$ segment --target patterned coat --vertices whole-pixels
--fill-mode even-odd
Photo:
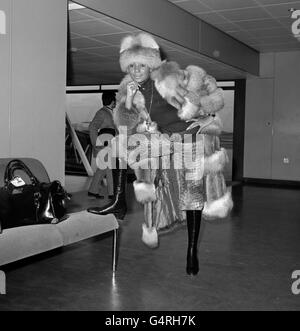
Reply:
[[[215,79],[207,74],[201,67],[191,66],[182,71],[175,62],[163,62],[159,68],[153,71],[151,75],[155,88],[164,100],[178,109],[177,115],[180,120],[188,123],[184,132],[180,132],[181,137],[185,134],[192,133],[193,141],[182,144],[173,137],[166,137],[162,135],[157,124],[150,121],[144,95],[140,90],[135,95],[131,109],[125,108],[126,92],[126,86],[132,80],[128,74],[121,83],[117,97],[117,104],[114,114],[114,122],[117,127],[126,127],[131,138],[137,133],[144,135],[147,138],[139,142],[140,151],[151,151],[151,155],[146,153],[144,157],[140,155],[138,159],[127,159],[128,164],[134,168],[137,179],[134,183],[134,187],[137,200],[143,204],[157,199],[157,184],[155,180],[157,173],[153,166],[158,159],[166,156],[166,152],[160,148],[153,148],[153,136],[156,136],[154,140],[160,147],[167,142],[171,147],[168,152],[174,160],[178,155],[178,144],[185,147],[184,152],[178,157],[194,157],[193,165],[187,164],[180,170],[175,172],[179,188],[178,201],[181,210],[192,210],[203,209],[203,216],[207,219],[223,218],[227,216],[233,205],[230,191],[226,187],[223,170],[228,160],[226,150],[220,147],[219,136],[222,130],[222,125],[217,113],[224,105],[222,90],[218,88]],[[189,92],[184,96],[185,101],[180,103],[177,92],[182,86]],[[133,150],[137,147],[128,146],[128,140],[124,139],[121,145],[128,151]],[[151,164],[152,168],[146,167]]]

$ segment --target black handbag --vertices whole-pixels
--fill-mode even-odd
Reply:
[[[66,201],[70,197],[58,180],[48,183],[40,182],[27,166],[21,160],[15,159],[8,163],[5,171],[4,180],[4,186],[0,190],[0,229],[8,228],[27,225],[38,224],[57,223],[67,218],[66,209]],[[29,178],[31,184],[26,184],[24,180],[19,176],[15,176],[16,170],[22,170]]]

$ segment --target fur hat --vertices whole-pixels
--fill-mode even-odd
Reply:
[[[149,66],[149,68],[154,69],[159,67],[161,63],[161,59],[160,55],[159,46],[151,35],[143,32],[136,35],[129,35],[124,38],[121,43],[120,52],[120,64],[122,72],[126,72],[129,65],[133,63],[141,63]]]

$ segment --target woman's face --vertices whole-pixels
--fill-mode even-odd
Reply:
[[[131,77],[135,82],[140,83],[144,82],[145,81],[149,78],[150,74],[150,69],[147,65],[140,63],[134,63],[128,66],[128,72]]]

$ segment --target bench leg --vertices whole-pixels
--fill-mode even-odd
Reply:
[[[6,293],[6,277],[4,272],[0,270],[0,295],[5,295]]]
[[[118,229],[114,229],[113,240],[113,263],[112,268],[114,274],[116,272],[117,260],[117,245],[118,233]]]

